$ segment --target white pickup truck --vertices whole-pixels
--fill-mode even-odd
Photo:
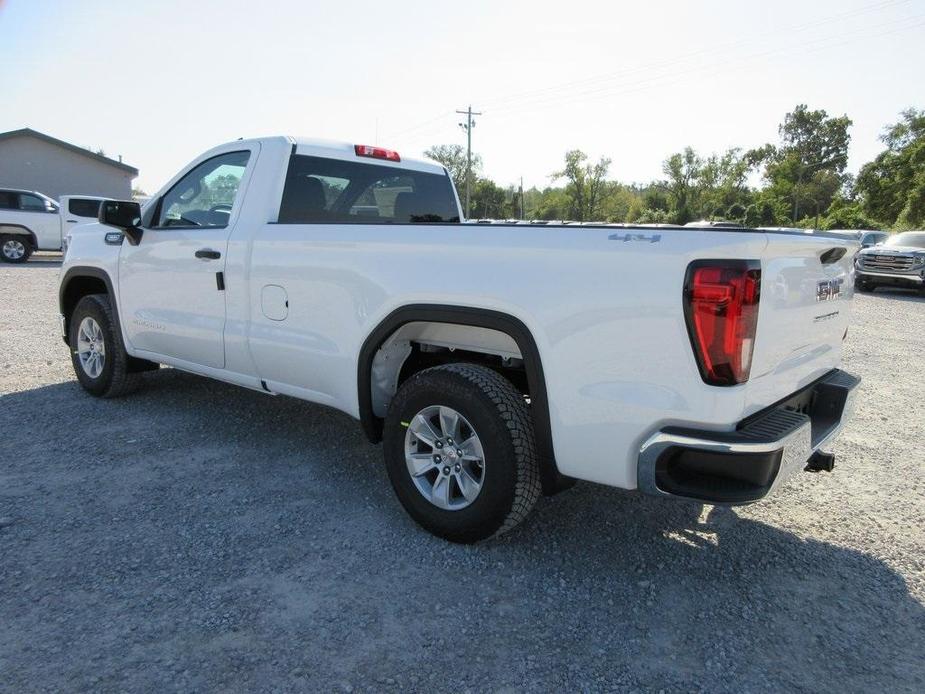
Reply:
[[[795,470],[831,469],[834,458],[822,450],[846,421],[859,380],[838,369],[852,305],[854,241],[735,228],[639,228],[617,225],[478,225],[462,223],[457,195],[444,168],[376,147],[279,137],[237,141],[212,149],[189,164],[146,204],[104,202],[98,223],[73,230],[60,277],[61,324],[78,380],[89,393],[110,398],[130,391],[144,372],[163,364],[275,395],[287,395],[336,408],[358,419],[371,442],[383,441],[386,468],[401,504],[424,528],[451,541],[472,542],[500,534],[524,519],[541,493],[554,493],[578,479],[669,497],[738,505],[764,498]]]
[[[78,225],[97,221],[100,204],[104,198],[76,195],[62,196],[59,203],[39,192],[5,188],[0,190],[0,258],[6,263],[25,263],[35,250],[52,251],[63,250],[67,232]]]

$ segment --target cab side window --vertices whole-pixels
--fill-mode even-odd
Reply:
[[[199,164],[176,183],[159,201],[154,225],[158,227],[211,228],[227,226],[230,216],[249,158],[249,151],[242,151],[219,155]]]
[[[19,206],[22,211],[34,211],[43,212],[50,211],[45,200],[37,196],[25,193],[21,193],[20,196],[20,202]]]

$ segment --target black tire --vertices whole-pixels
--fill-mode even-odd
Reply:
[[[70,317],[69,332],[69,343],[74,371],[81,386],[92,395],[107,398],[120,397],[133,391],[140,385],[141,375],[131,370],[131,358],[127,353],[114,314],[109,295],[103,294],[94,294],[83,297],[77,304]],[[86,317],[92,319],[100,328],[105,354],[100,372],[95,376],[91,375],[81,362],[78,352],[80,326]]]
[[[460,363],[434,367],[417,373],[404,382],[391,402],[384,426],[384,455],[389,478],[403,508],[426,530],[449,541],[460,543],[472,543],[498,536],[514,527],[528,515],[541,493],[541,488],[531,415],[523,397],[508,380],[486,367]],[[431,406],[451,407],[470,422],[484,449],[484,475],[481,490],[469,506],[458,510],[440,509],[423,495],[414,484],[405,460],[405,439],[410,435],[407,424],[416,414]]]
[[[0,236],[0,257],[4,262],[16,264],[26,262],[32,254],[34,250],[29,238],[20,234],[8,234]]]

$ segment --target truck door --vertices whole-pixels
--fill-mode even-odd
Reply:
[[[20,222],[35,234],[38,248],[42,250],[61,250],[61,231],[57,204],[37,195],[23,192],[19,194]]]
[[[146,209],[141,241],[138,246],[122,243],[119,265],[120,312],[127,338],[135,349],[207,367],[222,368],[225,364],[223,335],[226,314],[224,285],[223,281],[228,241],[237,219],[247,175],[253,167],[258,145],[213,156],[197,163],[152,204],[154,208],[150,215]]]

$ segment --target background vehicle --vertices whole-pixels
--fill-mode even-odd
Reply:
[[[103,198],[87,196],[69,196],[60,197],[59,219],[61,234],[61,250],[66,250],[70,231],[82,224],[93,223],[97,222],[101,203],[108,198]]]
[[[49,248],[55,250],[61,250],[61,226],[58,215],[59,204],[39,192],[14,189],[0,189],[0,257],[3,261],[14,263],[25,262],[34,250]]]
[[[856,230],[835,229],[826,231],[818,230],[813,233],[818,235],[852,239],[858,241],[862,248],[867,248],[883,242],[890,236],[888,232],[877,230]]]
[[[541,492],[553,493],[577,478],[654,494],[721,503],[744,503],[764,498],[798,468],[830,469],[832,458],[820,452],[848,416],[857,379],[837,369],[849,319],[854,242],[735,228],[641,228],[601,225],[462,224],[459,203],[447,170],[382,148],[279,137],[231,142],[203,154],[170,181],[142,210],[135,202],[104,201],[99,224],[75,228],[62,266],[60,297],[62,327],[78,380],[87,391],[104,398],[124,394],[137,384],[140,372],[165,364],[272,394],[288,395],[337,408],[360,420],[370,441],[383,441],[387,472],[401,504],[423,527],[452,541],[473,542],[504,532],[525,518]]]
[[[890,237],[889,233],[882,231],[863,231],[859,239],[862,249],[871,247],[884,242]]]
[[[718,220],[715,221],[711,220],[700,220],[686,223],[684,226],[688,228],[741,228],[740,224],[733,222]]]
[[[7,262],[25,262],[35,250],[63,251],[68,230],[80,224],[97,221],[100,204],[103,198],[87,196],[62,196],[60,204],[42,193],[3,188],[0,192],[0,258]]]
[[[808,234],[812,234],[815,230],[811,229],[807,229],[796,227],[757,227],[757,229],[762,231],[785,232]]]
[[[879,286],[896,286],[914,288],[925,291],[925,231],[909,231],[890,236],[883,244],[863,249],[856,257],[855,287],[862,291],[870,291]]]

